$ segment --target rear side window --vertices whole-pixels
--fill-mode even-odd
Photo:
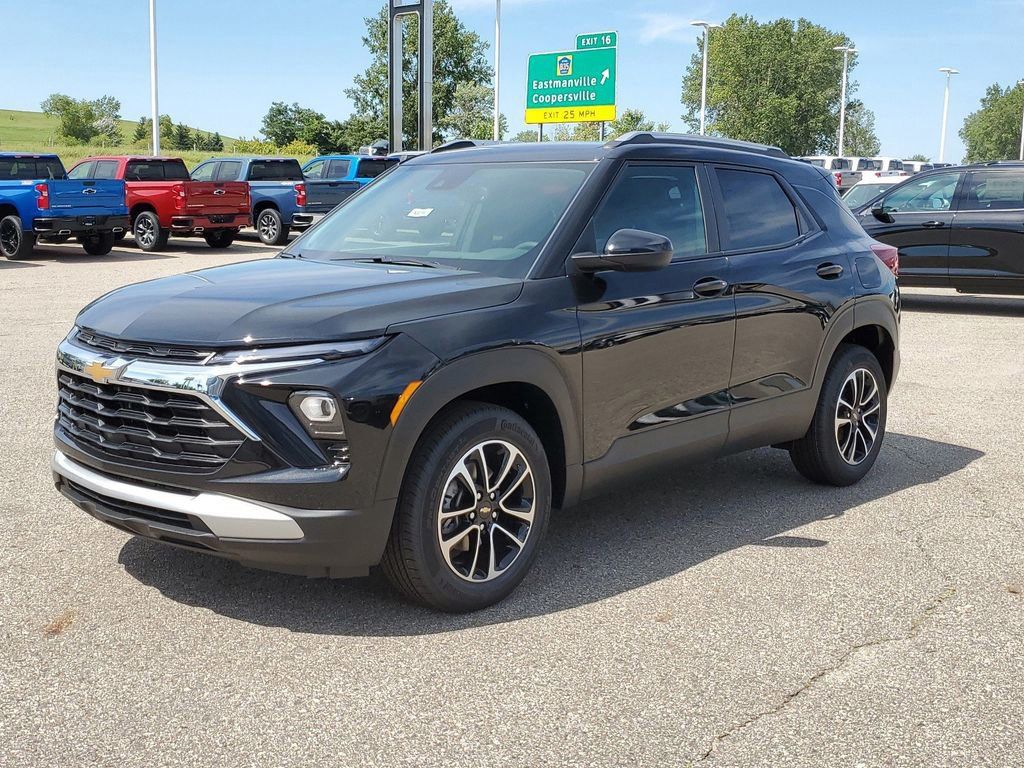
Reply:
[[[960,210],[1001,210],[1024,209],[1024,171],[1015,171],[985,172],[970,173],[967,193],[960,205]]]
[[[350,165],[350,161],[346,159],[341,160],[331,160],[326,178],[331,178],[335,179],[344,178],[348,176]]]
[[[232,181],[237,180],[241,169],[241,161],[222,161],[219,165],[214,176],[214,181]]]
[[[392,160],[383,159],[379,160],[360,160],[357,171],[358,177],[363,178],[375,178],[391,167],[397,164],[398,160]]]
[[[96,162],[95,170],[93,170],[92,177],[98,179],[113,179],[117,178],[118,164],[117,160],[101,160]]]
[[[0,180],[33,180],[37,179],[44,180],[64,178],[64,169],[58,158],[8,157],[0,158]]]
[[[256,181],[267,180],[290,181],[302,181],[304,178],[298,160],[259,160],[250,162],[248,175],[249,180]]]
[[[716,173],[724,203],[724,217],[726,221],[728,248],[733,249],[748,249],[773,247],[792,241],[799,236],[798,215],[792,201],[772,174],[730,169],[717,168]]]
[[[131,181],[187,180],[190,178],[184,162],[179,159],[173,160],[143,160],[129,161],[126,168],[125,179]]]

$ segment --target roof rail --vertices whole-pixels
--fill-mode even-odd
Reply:
[[[429,153],[434,153],[474,147],[499,145],[504,142],[499,141],[475,139],[464,138],[460,139],[452,140],[431,149]]]
[[[978,164],[980,165],[989,166],[996,166],[1000,165],[1011,166],[1017,166],[1024,165],[1024,161],[1020,160],[998,160],[994,161],[990,161]]]
[[[642,144],[671,144],[689,146],[703,146],[750,152],[781,158],[791,157],[778,147],[717,137],[710,137],[688,134],[642,131],[633,131],[607,142],[604,146],[608,148],[625,145]]]

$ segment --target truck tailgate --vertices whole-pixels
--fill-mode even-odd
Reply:
[[[248,213],[249,207],[248,183],[235,181],[189,181],[184,183],[186,187],[186,202],[188,215],[243,214]]]
[[[120,180],[100,179],[65,179],[48,181],[50,204],[50,210],[59,215],[110,215],[125,213],[125,182]]]
[[[327,213],[360,188],[361,186],[358,182],[337,180],[331,181],[324,180],[320,181],[307,179],[305,183],[306,187],[306,204],[304,210],[308,213]]]

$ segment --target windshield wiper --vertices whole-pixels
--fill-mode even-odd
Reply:
[[[409,257],[371,256],[373,257],[362,257],[351,260],[358,261],[362,261],[383,264],[405,266],[417,266],[429,268],[437,268],[441,267],[440,263],[427,261]]]
[[[300,259],[304,257],[299,253],[288,251],[283,251],[278,254],[279,257],[284,258],[296,258]]]

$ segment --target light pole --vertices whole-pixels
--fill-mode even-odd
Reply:
[[[1019,154],[1019,160],[1024,161],[1024,109],[1022,111],[1021,136]],[[1024,80],[1020,80],[1016,85],[1024,91]]]
[[[151,107],[152,133],[152,149],[154,157],[160,155],[160,142],[157,79],[157,61],[155,7],[155,0],[149,0],[150,30]]]
[[[945,73],[946,77],[943,112],[940,142],[939,157],[938,162],[944,162],[944,157],[947,127],[950,86],[951,75],[960,74],[957,69],[949,67],[941,67],[938,71]]]
[[[853,46],[835,46],[834,50],[843,52],[843,67],[841,85],[839,130],[838,135],[838,148],[837,155],[842,158],[844,153],[845,117],[847,101],[848,66],[850,54],[855,53],[857,49]]]
[[[695,20],[690,22],[691,26],[703,27],[703,56],[701,90],[700,131],[700,135],[705,135],[706,123],[706,100],[707,80],[708,58],[708,36],[710,28],[720,28],[721,25],[703,20]]]
[[[501,12],[501,0],[496,0],[495,21],[495,51],[494,84],[493,133],[493,139],[496,141],[500,140],[500,109],[499,105],[500,85],[500,34]]]

